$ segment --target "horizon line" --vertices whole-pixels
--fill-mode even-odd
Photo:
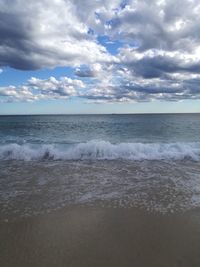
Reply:
[[[171,115],[186,114],[200,114],[200,112],[155,112],[145,113],[147,112],[141,113],[135,113],[129,112],[131,113],[38,113],[22,114],[0,114],[0,116],[72,116],[89,115]]]

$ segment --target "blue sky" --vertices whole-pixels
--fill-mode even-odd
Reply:
[[[200,4],[196,1],[185,0],[135,1],[104,0],[84,1],[60,0],[40,0],[36,3],[33,1],[13,0],[12,8],[6,0],[2,0],[0,6],[0,114],[48,114],[56,113],[60,114],[69,113],[131,113],[200,112],[200,44],[199,25]]]

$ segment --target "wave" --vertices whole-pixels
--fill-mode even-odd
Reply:
[[[179,160],[187,158],[192,160],[199,161],[200,159],[200,142],[190,143],[126,143],[112,144],[106,141],[90,141],[83,143],[75,144],[71,146],[59,146],[55,144],[43,145],[24,144],[20,145],[15,143],[3,145],[0,146],[0,160],[22,160],[26,161],[35,160],[113,160],[117,159],[134,160],[160,160],[165,159],[170,160],[172,159]]]

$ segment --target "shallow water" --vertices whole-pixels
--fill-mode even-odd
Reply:
[[[23,216],[27,216],[40,213],[45,213],[65,206],[78,205],[93,205],[105,207],[121,207],[125,208],[136,207],[144,208],[149,211],[155,211],[163,213],[184,211],[198,207],[200,207],[200,162],[187,160],[181,161],[139,161],[103,160],[101,161],[49,161],[39,162],[33,161],[29,162],[17,161],[2,161],[0,164],[0,196],[1,214],[2,218]]]

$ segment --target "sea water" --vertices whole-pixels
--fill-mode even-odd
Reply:
[[[49,115],[27,116],[0,116],[0,196],[1,214],[5,215],[14,214],[21,216],[50,211],[64,206],[75,205],[97,205],[128,208],[135,206],[144,208],[151,211],[166,212],[182,211],[199,207],[200,203],[200,114],[165,114],[131,115],[127,114],[121,115],[111,114],[113,115]]]

